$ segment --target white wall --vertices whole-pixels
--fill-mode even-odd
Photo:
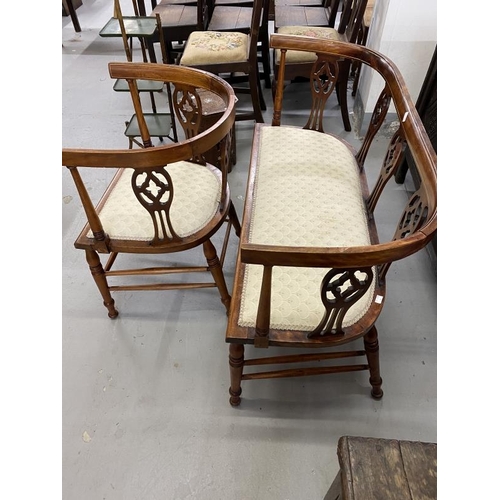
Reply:
[[[366,46],[384,54],[397,65],[406,83],[411,96],[416,101],[437,43],[437,0],[376,0]],[[361,74],[355,106],[358,122],[364,126],[364,113],[371,113],[380,93],[383,88],[383,81],[379,75],[364,67]],[[394,112],[394,108],[390,108],[389,112]]]

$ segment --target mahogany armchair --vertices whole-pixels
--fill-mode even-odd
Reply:
[[[257,124],[255,128],[240,242],[226,340],[229,344],[230,388],[230,404],[235,406],[241,403],[242,381],[368,370],[372,396],[378,399],[383,395],[379,361],[379,346],[376,322],[384,306],[392,307],[386,288],[387,271],[393,262],[407,257],[424,248],[432,238],[437,228],[437,201],[436,154],[397,67],[382,54],[356,44],[297,36],[271,35],[271,47],[278,51],[283,62],[279,67],[272,125]],[[346,60],[356,61],[379,73],[386,83],[375,106],[369,127],[361,146],[357,150],[343,139],[327,132],[324,111],[339,76],[340,64]],[[292,52],[305,52],[315,59],[310,75],[311,109],[308,121],[303,128],[282,125],[286,57]],[[397,131],[389,142],[387,152],[373,187],[369,189],[365,170],[371,144],[383,124],[392,101],[400,123]],[[414,159],[422,182],[418,189],[409,195],[405,206],[397,202],[385,188],[396,172],[406,146]],[[375,221],[379,198],[394,205],[394,238],[380,242]],[[266,348],[298,348],[297,354],[265,356]],[[362,339],[364,348],[347,350],[339,347]],[[245,358],[245,346],[251,346],[254,357]],[[265,370],[266,365],[284,365],[288,368]]]
[[[112,291],[147,291],[217,287],[225,309],[229,309],[230,299],[222,268],[231,228],[239,235],[240,225],[230,195],[227,179],[229,148],[227,139],[234,123],[236,98],[232,87],[217,76],[199,70],[171,65],[126,62],[109,64],[110,77],[125,79],[129,85],[144,149],[104,150],[67,148],[62,150],[62,163],[72,175],[88,220],[75,242],[75,248],[84,250],[88,264],[110,318],[115,318],[118,314]],[[184,131],[185,139],[175,143],[153,147],[140,102],[137,84],[138,79],[160,81],[171,85],[173,105],[178,120]],[[146,262],[145,255],[172,254],[197,247],[202,247],[207,262],[206,266],[185,266],[180,268],[167,264],[152,268]],[[93,202],[84,182],[86,169],[115,169],[116,173],[98,203]],[[216,122],[202,131],[204,101],[200,95],[209,92],[224,102],[225,110]],[[213,281],[185,282],[173,282],[169,279],[159,282],[158,277],[165,275],[175,276],[180,272],[210,272]],[[216,145],[220,145],[221,160],[218,168],[206,162],[204,154]],[[226,223],[220,259],[211,239],[222,227]],[[117,267],[119,254],[130,254],[137,262],[137,267]],[[107,261],[103,266],[100,254],[108,255]],[[144,277],[145,282],[138,284],[137,277]]]

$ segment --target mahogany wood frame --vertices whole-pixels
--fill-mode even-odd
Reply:
[[[218,287],[223,303],[228,311],[230,299],[222,270],[230,230],[232,226],[239,237],[240,224],[231,199],[227,180],[229,157],[228,137],[234,125],[236,96],[230,85],[220,78],[204,71],[172,65],[127,62],[108,64],[111,78],[122,78],[128,81],[145,149],[107,150],[66,148],[62,150],[62,165],[67,167],[72,175],[88,221],[75,242],[75,247],[85,251],[91,273],[102,296],[109,317],[115,318],[118,314],[110,291],[139,290],[165,290],[170,289]],[[151,241],[112,239],[105,232],[99,217],[100,210],[126,168],[133,168],[135,173],[152,174],[159,171],[167,180],[168,188],[174,189],[170,175],[162,168],[169,164],[185,160],[205,164],[221,181],[221,199],[219,209],[206,226],[190,236],[181,238],[172,230],[172,237],[158,237],[158,229]],[[176,90],[195,98],[198,89],[204,89],[217,94],[224,102],[226,109],[215,123],[201,132],[202,109],[194,107],[193,113],[183,122],[183,102],[173,98],[174,109],[185,132],[186,140],[153,148],[142,110],[136,83],[138,79],[161,81],[172,86],[174,98]],[[119,253],[140,254],[165,254],[183,251],[202,245],[208,266],[164,267],[111,270]],[[135,276],[139,275],[150,276],[201,271],[210,271],[214,282],[145,284],[141,285],[123,284],[110,286],[108,277]],[[85,168],[109,168],[118,169],[100,201],[95,206],[88,193],[80,172]],[[220,259],[210,239],[226,221],[228,223]],[[219,144],[222,156],[219,169],[205,162],[204,154]],[[107,262],[103,267],[99,257],[99,253],[110,254]],[[157,215],[154,209],[146,208],[155,222]],[[134,192],[140,201],[140,195],[133,184]],[[166,218],[169,219],[168,208],[164,208]],[[89,230],[94,236],[87,237]]]
[[[359,45],[293,36],[271,35],[271,47],[280,51],[286,61],[286,50],[303,50],[317,53],[319,66],[325,61],[334,65],[346,59],[365,64],[379,73],[386,83],[377,103],[364,141],[355,156],[359,166],[360,179],[368,216],[371,245],[354,247],[287,247],[253,244],[249,242],[249,230],[251,221],[260,131],[265,125],[257,124],[255,130],[231,307],[225,340],[229,345],[229,360],[231,379],[230,402],[234,407],[240,404],[241,380],[303,376],[369,369],[373,398],[382,397],[378,349],[378,336],[375,324],[385,302],[385,277],[391,263],[411,255],[425,247],[432,238],[437,228],[437,200],[436,155],[399,70],[390,60],[381,54]],[[374,296],[380,295],[384,300],[380,303],[375,299],[361,320],[335,335],[311,336],[309,332],[270,329],[272,266],[324,267],[341,270],[366,268],[376,266],[378,270]],[[383,189],[394,175],[402,158],[405,144],[411,153],[422,180],[421,186],[409,201],[396,225],[395,233],[392,241],[378,242],[374,211]],[[364,163],[371,144],[387,113],[392,98],[401,126],[391,141],[379,175],[379,179],[370,194],[365,178]],[[256,323],[254,327],[238,326],[245,264],[262,265],[264,272]],[[279,356],[244,359],[244,344],[262,348],[273,346],[307,348],[334,347],[363,337],[365,350]],[[314,360],[350,357],[366,357],[366,362],[356,364],[285,369],[261,372],[244,372],[245,367],[287,363],[300,363]],[[272,126],[280,126],[285,76],[285,64],[281,64],[278,76]],[[323,132],[322,113],[327,99],[320,96],[313,100],[313,109],[306,128]]]

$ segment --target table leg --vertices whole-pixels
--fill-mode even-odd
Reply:
[[[74,28],[76,32],[81,32],[81,28],[79,22],[76,12],[75,8],[74,8],[72,0],[66,0],[67,5],[69,14],[71,18]]]

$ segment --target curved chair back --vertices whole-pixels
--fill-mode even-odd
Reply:
[[[230,299],[222,273],[222,265],[210,239],[225,222],[229,222],[223,246],[224,254],[231,225],[239,232],[239,223],[230,197],[227,179],[229,156],[228,138],[234,124],[236,99],[233,88],[221,78],[201,70],[171,65],[126,62],[108,64],[111,78],[125,79],[128,83],[144,148],[120,150],[66,148],[62,150],[62,164],[68,168],[73,178],[87,217],[87,223],[75,242],[75,247],[84,250],[93,276],[102,295],[110,317],[117,316],[110,290],[152,290],[217,286],[227,309]],[[162,81],[172,87],[172,105],[185,134],[185,140],[154,147],[141,104],[137,84],[138,80]],[[147,254],[172,253],[193,248],[202,244],[208,264],[205,268],[198,267],[143,269],[115,271],[111,269],[118,253]],[[109,286],[108,278],[114,276],[171,274],[182,271],[190,272],[199,270],[211,271],[215,283],[135,285]],[[118,170],[98,203],[92,201],[80,172],[90,168],[110,168]],[[225,110],[211,126],[204,126],[204,107],[215,99],[222,101]],[[221,161],[217,168],[206,162],[205,154],[217,145],[220,150]],[[108,262],[103,268],[97,253],[111,254]],[[207,92],[212,97],[206,100]]]

